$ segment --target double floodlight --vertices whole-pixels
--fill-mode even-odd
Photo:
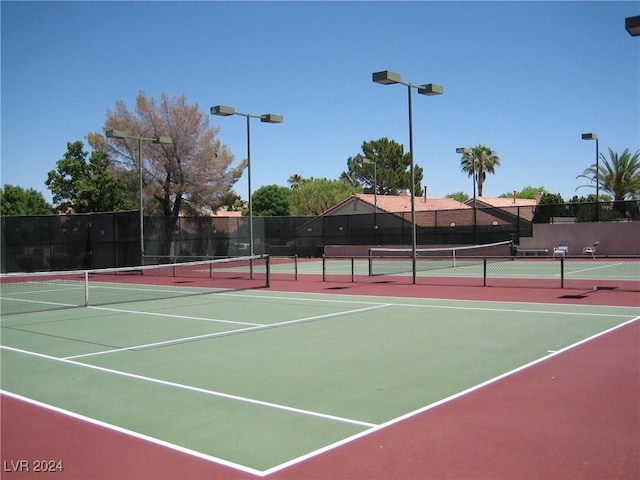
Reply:
[[[106,137],[110,138],[127,139],[138,139],[143,140],[150,141],[154,143],[165,144],[172,144],[173,142],[172,137],[166,136],[160,136],[149,138],[145,138],[133,136],[127,134],[123,131],[119,130],[109,130],[105,132]]]
[[[233,107],[221,105],[217,105],[210,108],[210,112],[212,115],[225,116],[238,115],[248,117],[256,118],[260,118],[261,122],[266,123],[283,123],[283,115],[271,114],[253,115],[236,112],[235,108]]]
[[[400,74],[390,71],[381,71],[379,72],[374,72],[372,76],[373,82],[386,85],[399,83],[410,87],[415,86],[402,81]],[[444,92],[443,86],[436,84],[427,84],[423,85],[415,85],[419,94],[431,96],[443,94]]]

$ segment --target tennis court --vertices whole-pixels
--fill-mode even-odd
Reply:
[[[131,275],[108,279],[109,290],[136,292],[140,300],[129,298],[119,304],[115,298],[78,308],[17,312],[2,317],[2,394],[51,408],[247,474],[266,476],[350,443],[480,389],[638,321],[638,307],[521,303],[288,292],[265,289],[206,288],[207,279],[158,286],[151,277]],[[172,295],[163,294],[150,300],[145,291],[172,290]],[[3,291],[3,308],[13,303],[4,298],[14,291]]]

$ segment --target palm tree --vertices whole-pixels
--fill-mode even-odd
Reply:
[[[478,189],[478,196],[483,196],[483,185],[486,179],[486,173],[495,173],[495,167],[500,165],[500,160],[498,154],[492,149],[482,144],[465,150],[462,156],[461,163],[461,170],[471,176],[475,175],[474,181],[477,185]]]
[[[594,164],[584,170],[583,174],[575,178],[586,178],[592,183],[588,185],[582,185],[577,188],[587,187],[591,187],[595,188],[595,182],[597,181],[601,190],[608,192],[614,197],[614,202],[621,202],[627,200],[632,200],[640,198],[640,151],[637,151],[632,155],[627,148],[620,156],[609,147],[609,159],[607,159],[603,153],[600,153],[599,170],[596,173],[596,165]]]
[[[298,188],[304,181],[304,180],[302,176],[298,174],[294,174],[289,177],[288,182],[293,190],[293,188]]]

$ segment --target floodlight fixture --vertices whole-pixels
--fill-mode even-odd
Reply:
[[[282,115],[272,114],[265,114],[260,116],[261,122],[266,123],[282,123],[283,121],[283,117]]]
[[[640,16],[629,17],[625,18],[625,28],[628,33],[632,36],[637,37],[635,36],[640,36]]]
[[[425,84],[427,85],[422,85],[417,88],[419,94],[430,96],[439,95],[443,94],[444,92],[443,86],[436,84]]]
[[[105,132],[106,137],[111,138],[121,138],[119,139],[129,138],[129,136],[124,132],[120,130],[109,130]]]
[[[210,112],[212,115],[227,116],[228,116],[236,114],[235,108],[230,106],[216,105],[218,106],[211,107]]]
[[[381,71],[373,73],[372,78],[373,82],[382,84],[386,85],[398,83],[402,83],[401,76],[400,74],[390,71]]]

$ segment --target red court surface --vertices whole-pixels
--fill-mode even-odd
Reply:
[[[270,479],[610,479],[639,479],[640,472],[640,319],[468,394],[349,443],[266,476]],[[80,479],[250,479],[258,477],[199,459],[2,395],[1,400],[2,429],[1,436],[2,478],[20,480],[30,478]],[[565,299],[566,290],[550,290],[401,286],[362,287],[355,284],[338,291],[342,293],[561,303],[639,305],[638,294],[598,291],[579,299]],[[292,291],[297,290],[337,293],[331,285],[316,281],[274,282],[272,289]],[[34,462],[43,460],[63,461],[64,470],[51,473],[33,472]],[[29,471],[17,471],[20,465],[28,467]]]

